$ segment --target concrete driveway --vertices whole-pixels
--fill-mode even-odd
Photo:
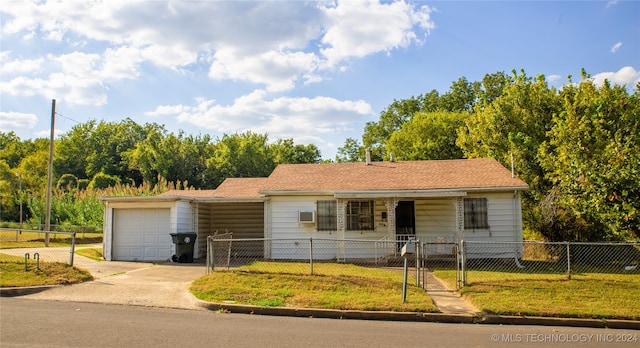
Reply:
[[[67,301],[145,306],[188,309],[203,309],[198,305],[199,301],[188,290],[190,283],[206,274],[205,264],[151,263],[139,262],[105,261],[100,262],[76,255],[74,261],[74,265],[87,270],[94,276],[95,280],[78,284],[52,287],[43,291],[24,296],[24,298]]]

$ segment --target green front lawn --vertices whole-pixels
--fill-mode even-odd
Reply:
[[[230,303],[272,307],[316,308],[331,309],[354,310],[427,312],[438,312],[430,297],[422,289],[409,285],[407,291],[407,302],[402,304],[402,273],[394,271],[367,268],[352,265],[324,263],[314,264],[314,275],[309,275],[309,264],[261,262],[255,263],[228,271],[217,271],[195,281],[191,287],[192,293],[201,300],[218,303]],[[287,269],[287,273],[272,271]]]
[[[590,318],[610,318],[640,320],[640,274],[617,274],[589,273],[573,274],[570,280],[562,274],[551,278],[549,274],[533,274],[481,271],[468,271],[467,275],[470,282],[459,291],[466,297],[480,310],[490,314]],[[455,271],[441,270],[435,271],[435,275],[452,286],[455,282]]]
[[[33,260],[28,260],[28,266],[26,271],[25,268],[24,258],[4,254],[0,254],[0,287],[14,287],[44,285],[71,284],[86,281],[93,279],[91,275],[88,271],[76,268],[63,263],[55,262],[40,262],[38,267],[37,263]]]

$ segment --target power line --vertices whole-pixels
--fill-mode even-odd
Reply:
[[[59,116],[60,116],[68,120],[75,122],[77,124],[78,124],[82,123],[74,119],[61,114],[56,112],[56,115]]]

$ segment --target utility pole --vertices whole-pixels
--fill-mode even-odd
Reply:
[[[45,247],[49,246],[50,217],[51,213],[51,203],[52,181],[53,158],[54,148],[54,137],[56,105],[56,101],[54,98],[52,101],[51,121],[50,140],[49,155],[48,172],[48,176],[46,198],[46,209],[45,232]]]

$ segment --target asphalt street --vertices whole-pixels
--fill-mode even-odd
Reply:
[[[0,298],[0,343],[2,347],[226,347],[475,347],[499,347],[503,346],[538,347],[637,347],[640,331],[626,330],[518,325],[514,326],[351,320],[263,316],[180,309],[14,298]]]

